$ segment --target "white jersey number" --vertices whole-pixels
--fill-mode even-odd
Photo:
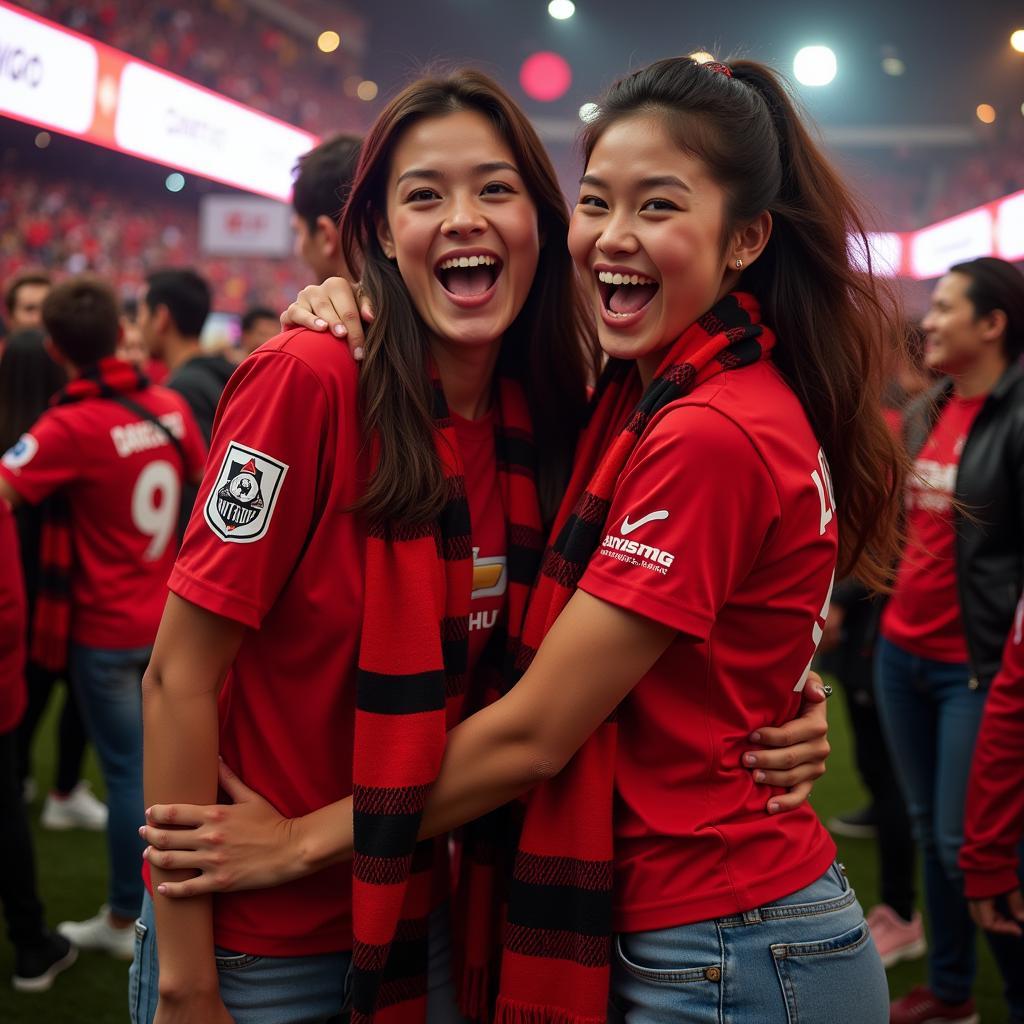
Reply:
[[[148,561],[154,561],[160,558],[175,530],[179,511],[181,487],[179,474],[171,463],[161,460],[150,463],[140,474],[132,494],[132,522],[140,532],[151,539],[143,557]]]
[[[819,527],[819,535],[824,535],[827,527],[834,517],[835,501],[831,476],[827,461],[823,450],[819,448],[818,457],[818,469],[812,471],[811,476],[818,492],[821,505],[821,511]]]

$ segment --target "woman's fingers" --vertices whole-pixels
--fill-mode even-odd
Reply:
[[[150,845],[143,852],[144,859],[154,866],[164,870],[190,870],[203,871],[212,869],[216,866],[210,862],[210,856],[208,852],[192,850],[166,850]]]
[[[259,796],[243,782],[223,760],[219,760],[218,767],[219,784],[231,798],[235,804],[243,803]]]
[[[189,828],[195,828],[205,823],[209,818],[209,808],[201,805],[177,804],[169,805],[154,805],[146,810],[146,822],[152,826],[173,826]]]
[[[179,882],[165,882],[157,885],[157,892],[162,896],[174,899],[184,898],[202,895],[208,895],[221,890],[216,887],[212,876],[204,873],[194,878]]]
[[[781,748],[827,736],[828,727],[824,704],[817,704],[809,707],[797,718],[780,727],[762,727],[751,735],[751,739],[765,747]]]
[[[823,769],[823,763],[831,752],[829,741],[824,736],[803,742],[775,749],[767,749],[747,752],[743,756],[742,763],[747,768],[773,772],[786,771],[811,766]],[[824,772],[820,769],[815,777],[819,777]]]
[[[802,805],[807,799],[811,792],[813,787],[809,781],[795,786],[786,793],[770,798],[766,806],[768,813],[776,814],[792,810]]]

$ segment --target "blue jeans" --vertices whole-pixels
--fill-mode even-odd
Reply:
[[[885,973],[860,907],[840,865],[834,864],[819,880],[785,898],[747,913],[656,931],[616,935],[613,957],[611,1021],[629,1024],[763,1024],[888,1024],[889,1002]]]
[[[236,1024],[332,1024],[346,1008],[351,953],[345,952],[293,957],[263,957],[216,948],[215,955],[222,1000]],[[158,1004],[159,967],[153,903],[148,893],[144,897],[141,916],[136,923],[135,955],[129,973],[129,1010],[132,1024],[152,1024]],[[457,1008],[451,969],[450,933],[447,906],[434,912],[430,920],[427,1013],[430,1024],[465,1024]]]
[[[966,663],[947,663],[919,657],[880,637],[876,650],[876,677],[879,706],[892,757],[924,863],[925,898],[930,919],[929,986],[939,998],[955,1004],[970,997],[976,969],[975,932],[963,893],[963,878],[957,862],[963,839],[965,800],[974,746],[983,713],[986,691],[969,687],[970,672]],[[1024,1018],[1024,943],[1017,939],[985,933],[1006,983],[1006,996],[1015,1019]]]
[[[107,838],[110,872],[108,903],[113,913],[127,919],[137,918],[140,909],[143,891],[141,876],[143,842],[137,832],[144,819],[142,764],[141,680],[150,656],[151,648],[116,650],[72,645],[70,652],[70,676],[89,737],[95,746],[106,787],[109,812]]]

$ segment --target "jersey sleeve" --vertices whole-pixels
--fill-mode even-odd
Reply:
[[[252,628],[258,628],[297,563],[312,528],[322,511],[317,504],[333,471],[334,450],[324,444],[332,417],[323,384],[311,368],[299,358],[285,352],[269,351],[249,360],[234,374],[224,393],[213,432],[207,469],[168,587],[181,598]]]
[[[960,853],[960,865],[964,873],[966,896],[972,900],[999,896],[1019,887],[1019,847],[1024,825],[1024,600],[1022,596],[1004,652],[1000,671],[991,684],[973,757],[965,811],[964,843]]]
[[[0,473],[23,500],[31,504],[37,504],[55,491],[73,482],[81,473],[82,460],[72,431],[53,411],[48,411],[0,459]]]
[[[706,405],[680,406],[665,413],[635,449],[615,489],[603,537],[581,581],[580,588],[591,595],[702,640],[706,639],[721,607],[752,566],[781,508],[771,475],[748,436],[729,417]]]

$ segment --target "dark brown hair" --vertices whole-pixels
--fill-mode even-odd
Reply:
[[[1004,352],[1009,361],[1015,361],[1024,351],[1024,274],[1009,262],[995,257],[982,257],[952,266],[949,272],[959,274],[969,278],[967,297],[975,308],[976,317],[984,316],[996,310],[1003,311],[1007,319],[1004,341]]]
[[[357,135],[339,134],[324,141],[298,159],[293,170],[294,177],[292,204],[295,213],[306,222],[311,233],[316,231],[318,217],[324,215],[337,222],[345,202],[357,164],[361,142]]]
[[[4,295],[4,303],[8,314],[13,314],[17,299],[17,294],[20,288],[27,285],[39,285],[48,287],[52,285],[52,278],[46,271],[39,269],[28,269],[20,272],[7,284]]]
[[[884,421],[881,406],[887,350],[903,336],[898,305],[890,291],[871,273],[867,236],[857,204],[801,120],[780,77],[760,63],[743,60],[730,63],[731,76],[686,58],[669,58],[623,78],[611,88],[582,137],[588,159],[599,137],[617,120],[648,112],[659,115],[681,149],[699,158],[728,196],[726,234],[767,209],[774,220],[770,240],[759,258],[743,272],[740,287],[759,298],[765,320],[779,335],[773,359],[801,401],[829,461],[839,508],[839,574],[856,573],[867,585],[885,590],[900,541],[899,517],[906,460]],[[866,272],[858,269],[850,251],[851,237],[869,266]]]
[[[341,227],[344,256],[351,267],[364,260],[363,284],[375,301],[376,317],[367,330],[365,361],[360,375],[360,394],[366,430],[380,437],[380,460],[360,506],[373,518],[419,523],[436,517],[446,499],[445,486],[433,439],[432,390],[425,368],[428,335],[395,264],[387,259],[377,239],[376,219],[387,206],[386,192],[393,151],[407,128],[421,120],[467,110],[483,114],[510,148],[537,211],[542,244],[536,273],[524,306],[504,337],[497,372],[518,378],[524,384],[533,421],[538,457],[538,484],[545,515],[552,515],[567,481],[578,431],[586,408],[586,381],[594,375],[599,357],[591,317],[579,298],[567,245],[568,215],[554,170],[531,124],[511,99],[490,77],[473,70],[460,70],[448,76],[426,77],[407,87],[388,104],[366,136]]]
[[[43,331],[33,328],[23,328],[9,335],[5,341],[0,359],[0,454],[17,442],[18,438],[31,427],[47,408],[51,397],[68,382],[64,368],[54,361],[45,347]]]
[[[67,359],[77,367],[85,367],[114,354],[120,334],[119,306],[114,291],[105,281],[90,275],[82,275],[70,279],[52,289],[43,304],[42,311],[43,321],[53,343]]]

